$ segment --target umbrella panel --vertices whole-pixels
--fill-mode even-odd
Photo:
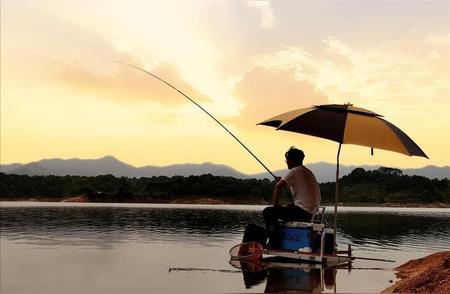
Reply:
[[[300,133],[331,140],[343,144],[351,144],[392,151],[411,156],[415,155],[428,158],[418,145],[402,131],[394,125],[383,119],[378,114],[364,109],[346,105],[324,105],[309,108],[299,109],[281,114],[258,124],[274,127],[278,130],[282,130]]]
[[[282,130],[296,132],[332,140],[337,142],[342,143],[343,139],[346,121],[347,113],[338,111],[332,111],[321,109],[317,109],[306,113],[293,119],[278,127],[278,130]]]
[[[346,127],[345,129],[343,141],[344,144],[352,144],[387,150],[388,150],[408,155],[410,155],[409,151],[404,145],[404,144],[385,121],[376,117],[365,116],[351,113],[349,113],[347,117]]]

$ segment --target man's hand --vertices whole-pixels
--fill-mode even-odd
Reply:
[[[279,203],[281,193],[281,189],[286,185],[286,182],[282,179],[278,177],[277,176],[278,180],[275,186],[274,190],[273,205],[275,207],[277,207],[282,206]]]
[[[279,176],[275,177],[275,184],[279,182],[281,179],[281,177],[277,177]]]

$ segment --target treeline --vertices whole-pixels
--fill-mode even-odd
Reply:
[[[267,179],[239,179],[231,177],[215,176],[209,174],[185,177],[180,176],[168,177],[163,176],[153,177],[134,178],[116,177],[112,175],[105,175],[92,177],[76,176],[36,176],[16,175],[0,173],[0,199],[7,200],[23,200],[33,198],[40,200],[55,201],[72,196],[81,195],[87,195],[90,201],[99,202],[147,202],[168,203],[181,199],[187,202],[203,198],[210,198],[229,203],[242,204],[266,204],[272,201],[274,182]],[[411,176],[403,175],[401,170],[382,167],[376,170],[367,171],[359,167],[340,179],[340,202],[347,203],[430,203],[437,202],[450,203],[450,180],[429,179],[421,176]],[[322,203],[334,203],[334,192],[335,184],[332,182],[320,184]],[[287,193],[283,196],[284,202],[289,202],[291,198]]]
[[[378,168],[380,169],[367,171],[362,168],[356,168],[349,174],[341,178],[339,183],[340,193],[340,197],[339,201],[345,203],[406,203],[430,203],[437,202],[450,203],[450,182],[448,178],[442,179],[431,179],[421,176],[413,176],[403,175],[402,171],[398,169],[383,167]],[[335,182],[331,183],[325,183],[320,186],[323,199],[328,202],[334,202],[334,196]]]
[[[214,176],[210,174],[186,177],[180,176],[168,177],[164,176],[135,178],[117,177],[110,175],[104,175],[92,177],[76,176],[31,176],[6,174],[0,173],[0,198],[5,199],[43,198],[50,199],[66,198],[70,196],[81,195],[87,195],[91,201],[98,202],[158,202],[165,203],[182,198],[189,200],[193,200],[197,198],[212,198],[234,203],[261,203],[270,202],[273,188],[272,182],[267,179],[240,179],[222,176]]]

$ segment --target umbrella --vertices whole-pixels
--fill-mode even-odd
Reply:
[[[410,156],[419,156],[428,158],[427,156],[415,142],[396,126],[382,118],[382,116],[371,111],[348,104],[341,105],[337,104],[330,104],[326,105],[314,106],[307,108],[302,108],[284,113],[264,121],[258,124],[274,127],[278,130],[290,131],[327,139],[338,142],[339,144],[337,155],[336,183],[335,192],[334,229],[336,233],[337,217],[338,188],[339,170],[339,157],[342,144],[351,144],[365,146],[371,148],[373,155],[373,148],[375,148],[397,152]]]

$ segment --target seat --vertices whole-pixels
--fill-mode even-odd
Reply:
[[[317,213],[312,216],[311,223],[322,224],[323,222],[324,214],[324,210],[325,212],[326,207],[321,206],[320,208],[319,206]]]

